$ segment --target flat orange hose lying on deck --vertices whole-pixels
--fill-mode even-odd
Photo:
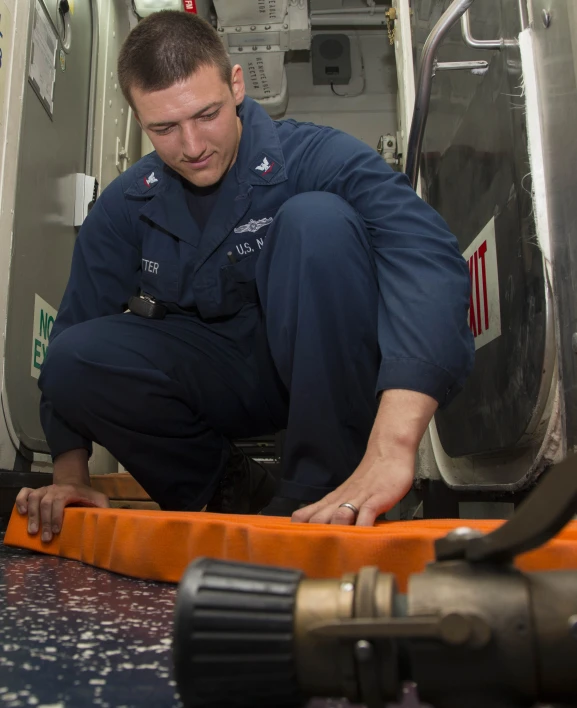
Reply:
[[[3,543],[80,561],[121,574],[144,579],[178,583],[187,565],[194,559],[201,556],[297,568],[310,577],[329,578],[355,571],[366,565],[377,565],[382,571],[395,573],[401,590],[405,590],[407,577],[413,573],[422,571],[427,563],[433,560],[433,541],[454,528],[466,525],[488,532],[500,525],[501,521],[434,520],[426,521],[387,522],[371,528],[300,524],[291,524],[290,519],[260,516],[239,516],[204,513],[169,512],[115,509],[67,508],[61,533],[48,543],[42,543],[39,534],[31,537],[27,531],[27,520],[14,509]],[[577,568],[577,522],[571,522],[554,540],[536,550],[519,557],[516,565],[526,571]]]

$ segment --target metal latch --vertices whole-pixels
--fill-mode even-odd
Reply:
[[[391,134],[381,135],[377,146],[377,150],[379,153],[388,164],[399,164],[397,149],[397,138]]]
[[[75,197],[74,220],[74,226],[79,228],[83,224],[98,195],[99,184],[96,178],[85,174],[77,173],[75,176]]]

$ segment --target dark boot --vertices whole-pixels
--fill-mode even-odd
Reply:
[[[265,516],[290,517],[297,510],[313,503],[314,502],[302,502],[301,500],[293,499],[285,497],[275,496],[270,501],[259,513]]]
[[[233,514],[256,514],[270,502],[277,488],[278,484],[273,474],[234,445],[231,445],[231,455],[224,474],[213,497],[206,507],[206,511],[211,512]]]

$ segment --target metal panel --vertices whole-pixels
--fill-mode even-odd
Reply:
[[[577,356],[571,342],[577,331],[577,200],[575,196],[575,161],[577,154],[577,132],[575,128],[577,108],[577,6],[573,0],[550,0],[545,4],[533,1],[532,6],[538,86],[541,94],[540,104],[545,162],[545,179],[548,186],[548,200],[556,306],[558,315],[558,345],[560,365],[560,377],[564,401],[566,442],[568,451],[577,447]],[[545,7],[551,19],[547,27],[542,18]]]
[[[535,424],[535,408],[546,400],[552,372],[549,366],[543,383],[543,367],[547,343],[553,347],[553,330],[547,318],[547,297],[542,255],[535,241],[524,112],[521,65],[518,47],[509,45],[501,51],[477,51],[466,46],[457,27],[440,50],[439,61],[460,61],[483,58],[491,63],[485,76],[474,76],[465,72],[442,72],[435,77],[431,105],[431,113],[425,137],[422,173],[424,196],[447,220],[463,252],[494,217],[500,298],[501,335],[477,350],[475,369],[462,394],[445,410],[436,415],[436,424],[443,448],[451,457],[509,451],[524,440],[528,427]],[[473,35],[480,39],[515,38],[522,27],[518,4],[509,0],[484,0],[475,3],[470,11]],[[417,49],[421,49],[426,33],[449,3],[422,0],[415,5]]]
[[[264,25],[279,23],[283,21],[287,13],[288,5],[288,0],[269,0],[266,3],[262,0],[238,0],[232,4],[229,0],[214,0],[215,8],[221,26]]]
[[[61,42],[58,49],[53,116],[49,115],[29,82],[26,86],[17,185],[7,324],[5,377],[8,408],[14,430],[25,448],[43,453],[47,448],[39,420],[39,393],[36,380],[31,374],[33,343],[35,301],[37,295],[54,309],[58,308],[67,282],[76,232],[73,226],[74,188],[74,175],[86,170],[90,100],[93,23],[91,2],[76,2],[70,18],[69,49],[60,56]],[[58,2],[50,0],[46,5],[55,27],[59,27]]]

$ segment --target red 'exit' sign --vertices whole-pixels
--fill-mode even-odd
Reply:
[[[187,12],[196,14],[197,12],[196,4],[196,0],[184,0],[184,10]]]

